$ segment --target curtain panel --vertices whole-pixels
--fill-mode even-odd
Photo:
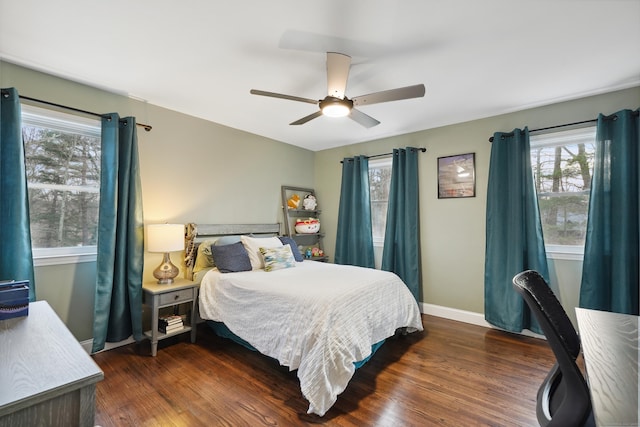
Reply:
[[[143,216],[135,118],[129,117],[122,119],[114,112],[102,118],[102,150],[100,204],[98,231],[97,277],[95,299],[93,338],[93,353],[102,350],[106,342],[119,342],[131,336],[137,341],[142,340],[142,280],[144,249],[143,234]]]
[[[596,152],[591,190],[580,296],[580,307],[637,315],[639,314],[640,252],[640,128],[639,111],[623,110],[611,116],[599,115],[597,123]]]
[[[549,276],[541,223],[530,158],[529,130],[525,130],[516,129],[510,133],[495,133],[491,149],[487,199],[486,229],[485,280],[485,319],[490,323],[507,331],[520,332],[526,328],[538,333],[542,332],[522,298],[513,288],[512,280],[515,275],[525,270],[537,270],[549,284]]]
[[[29,300],[34,302],[36,297],[30,227],[29,206],[24,146],[22,136],[21,106],[18,91],[14,88],[0,90],[0,224],[0,280],[29,280]]]
[[[382,261],[382,269],[396,273],[405,283],[418,303],[421,298],[421,270],[419,200],[418,149],[411,147],[404,149],[393,149],[391,178]]]
[[[336,243],[334,261],[338,264],[343,264],[374,268],[374,251],[371,218],[370,189],[369,185],[368,160],[367,156],[358,156],[343,159],[341,191],[338,217]]]

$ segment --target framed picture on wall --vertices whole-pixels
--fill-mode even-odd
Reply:
[[[438,158],[438,199],[453,198],[460,198],[475,197],[476,190],[475,183],[475,153],[462,154]]]

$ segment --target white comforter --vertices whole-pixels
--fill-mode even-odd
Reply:
[[[371,269],[309,261],[304,261],[291,268],[267,272],[263,270],[223,274],[214,269],[206,274],[201,282],[199,305],[201,318],[222,322],[234,333],[248,342],[262,353],[276,359],[291,370],[297,369],[303,395],[310,403],[308,412],[323,416],[347,385],[355,371],[354,362],[361,361],[370,355],[373,344],[393,335],[397,328],[407,327],[409,332],[423,329],[417,303],[401,279],[393,273]]]

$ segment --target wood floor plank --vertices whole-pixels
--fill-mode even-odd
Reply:
[[[336,403],[323,418],[306,414],[308,403],[302,396],[296,374],[271,359],[217,336],[204,324],[199,325],[196,344],[188,343],[186,335],[161,342],[157,357],[150,357],[150,343],[134,344],[98,354],[93,357],[105,374],[105,379],[97,384],[96,403],[96,424],[103,427],[146,426],[299,426],[320,424],[326,426],[536,426],[535,399],[537,390],[553,363],[554,357],[546,341],[430,316],[423,315],[424,332],[389,339],[367,364],[358,370]]]

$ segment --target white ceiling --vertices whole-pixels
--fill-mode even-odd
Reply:
[[[0,57],[4,60],[146,101],[150,103],[314,151],[406,133],[640,85],[640,0],[336,0],[314,1],[292,0],[247,0],[223,1],[113,0],[102,2],[79,0],[0,0]],[[335,51],[353,56],[346,93],[349,98],[374,92],[421,83],[426,85],[426,97],[361,107],[362,111],[382,122],[369,130],[347,118],[320,117],[299,127],[288,123],[317,111],[315,105],[248,94],[250,88],[321,100],[326,94],[326,51]]]

